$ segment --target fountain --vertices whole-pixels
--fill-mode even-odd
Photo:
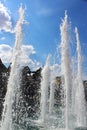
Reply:
[[[15,100],[15,96],[17,92],[18,90],[19,92],[20,86],[20,80],[21,66],[22,68],[20,59],[21,55],[21,48],[22,38],[21,40],[22,32],[22,26],[24,19],[24,11],[21,6],[20,8],[19,8],[20,18],[18,22],[17,21],[16,30],[16,35],[15,46],[14,48],[12,61],[11,68],[10,76],[8,82],[7,88],[7,92],[5,97],[4,108],[3,112],[2,117],[1,127],[0,130],[14,130],[14,128],[12,120],[13,114],[14,112],[12,108],[13,108],[13,104]]]
[[[42,75],[41,88],[41,119],[43,123],[46,121],[47,114],[48,104],[47,106],[48,102],[47,104],[48,100],[48,88],[50,85],[50,70],[49,66],[50,58],[50,54],[47,59],[46,64],[43,69],[42,71]]]
[[[61,69],[64,80],[64,84],[65,98],[65,126],[66,130],[70,129],[70,117],[71,101],[72,100],[71,97],[72,81],[72,72],[70,64],[71,60],[70,61],[69,46],[69,42],[70,44],[69,39],[69,30],[68,17],[65,11],[65,17],[60,27],[61,33]]]
[[[67,130],[82,129],[86,129],[86,124],[87,126],[86,119],[86,107],[84,89],[82,81],[82,62],[80,42],[77,27],[75,30],[77,43],[78,63],[78,69],[77,78],[74,82],[74,75],[73,75],[75,70],[73,69],[71,59],[69,47],[70,47],[69,32],[69,28],[70,26],[68,22],[68,17],[65,11],[65,16],[60,27],[61,35],[61,80],[62,80],[60,89],[63,89],[60,91],[62,96],[60,101],[62,105],[58,106],[58,104],[56,105],[57,112],[55,109],[55,99],[56,101],[55,92],[55,77],[52,81],[51,76],[52,72],[50,69],[50,56],[47,57],[46,64],[43,68],[41,74],[42,78],[41,79],[41,87],[40,91],[41,95],[40,104],[40,112],[38,118],[39,119],[29,119],[29,117],[24,121],[27,122],[27,126],[30,125],[29,127],[23,128],[23,130],[33,130],[33,125],[34,127],[35,125],[34,130],[42,130],[40,129],[47,130],[57,130],[62,129]],[[4,107],[2,115],[2,118],[0,130],[17,130],[22,129],[20,126],[16,127],[13,120],[17,115],[15,115],[14,105],[14,101],[15,103],[19,102],[19,99],[21,94],[20,90],[21,80],[21,72],[22,68],[21,57],[22,34],[22,26],[24,19],[24,11],[21,6],[19,9],[20,17],[19,21],[17,22],[16,29],[16,35],[15,46],[14,48],[12,61],[10,74],[7,87],[7,92],[5,98]],[[63,110],[59,116],[59,110],[61,111]],[[77,93],[75,95],[74,91],[75,92]],[[64,120],[64,123],[60,123],[63,122]],[[61,108],[61,109],[58,108],[62,107]]]
[[[50,87],[50,93],[49,106],[49,114],[52,115],[54,108],[54,94],[55,90],[54,86],[54,82],[51,82]]]
[[[79,29],[75,28],[76,38],[77,42],[77,46],[78,60],[78,65],[77,80],[76,95],[76,105],[75,103],[76,107],[76,110],[75,108],[76,112],[76,126],[79,127],[86,128],[87,127],[86,116],[86,104],[85,97],[84,88],[82,80],[82,62],[81,49],[79,37],[78,30]]]

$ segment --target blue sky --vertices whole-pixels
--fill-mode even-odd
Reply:
[[[30,60],[36,60],[34,61],[40,63],[44,64],[47,56],[50,52],[54,57],[56,50],[57,44],[61,43],[60,42],[60,26],[63,16],[64,18],[64,13],[66,9],[68,14],[69,20],[71,23],[71,33],[72,49],[74,49],[73,53],[75,53],[76,42],[75,37],[74,30],[75,26],[77,26],[79,32],[82,50],[83,58],[83,70],[85,74],[87,67],[87,64],[87,17],[87,1],[85,0],[14,0],[16,1],[8,0],[1,0],[0,3],[2,9],[0,9],[0,49],[1,53],[0,56],[5,64],[9,63],[11,58],[12,48],[14,46],[15,36],[13,32],[12,34],[12,29],[14,28],[16,23],[19,18],[18,9],[20,6],[21,3],[24,9],[25,7],[25,20],[30,23],[29,24],[23,25],[23,44],[25,44],[27,51],[27,53],[30,49],[31,54],[34,54],[30,56]],[[7,58],[7,53],[8,55],[9,58]],[[5,52],[6,50],[6,54]]]

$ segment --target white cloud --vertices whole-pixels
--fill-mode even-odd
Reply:
[[[27,55],[34,54],[36,53],[33,46],[31,45],[24,45],[23,44],[22,49]]]
[[[2,59],[3,63],[10,63],[12,55],[12,47],[6,44],[1,44],[0,47],[0,58]]]
[[[38,68],[42,67],[42,64],[39,62],[35,60],[34,60],[32,65],[32,69],[35,70],[40,69]]]
[[[31,45],[23,45],[22,47],[21,58],[20,56],[21,60],[20,60],[23,65],[27,65],[34,70],[39,68],[41,65],[41,63],[35,60],[33,60],[30,58],[30,54],[31,55],[36,53],[33,46]],[[8,63],[9,64],[10,63],[12,58],[13,48],[9,45],[5,44],[1,44],[0,47],[0,58],[1,58],[3,63]]]
[[[60,65],[56,64],[53,64],[51,67],[51,80],[54,80],[56,78],[54,77],[61,76],[61,69]]]
[[[2,30],[6,32],[12,32],[12,28],[11,17],[9,14],[9,12],[7,8],[3,5],[4,4],[0,2],[0,31],[2,31]]]
[[[31,55],[36,53],[33,46],[31,45],[22,45],[21,59],[22,64],[24,65],[29,64],[31,66],[33,66],[34,62],[33,64],[33,60],[30,58],[30,54]]]
[[[34,70],[35,70],[42,66],[41,63],[35,60],[32,60],[30,57],[30,55],[36,54],[36,53],[33,46],[31,45],[23,45],[22,47],[22,51],[21,58],[22,56],[21,61],[23,65],[29,65],[30,68]]]

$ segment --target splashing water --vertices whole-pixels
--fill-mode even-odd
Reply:
[[[86,105],[85,96],[83,83],[82,78],[82,62],[81,49],[79,37],[78,30],[79,29],[75,28],[76,37],[77,43],[77,48],[78,62],[78,67],[77,80],[77,84],[76,88],[77,86],[76,93],[76,105],[75,103],[76,107],[75,111],[76,109],[76,116],[77,122],[76,123],[77,127],[86,127],[87,126],[86,119]]]
[[[46,64],[43,69],[42,71],[42,75],[41,88],[41,119],[43,124],[46,120],[47,113],[48,107],[47,103],[48,105],[47,101],[48,103],[48,88],[50,84],[50,65],[49,67],[50,61],[50,55],[47,57]]]
[[[22,32],[22,26],[24,19],[24,9],[23,11],[22,7],[19,8],[20,18],[18,22],[17,23],[16,28],[15,32],[16,30],[15,48],[14,46],[13,55],[11,67],[10,76],[8,82],[7,88],[7,92],[5,97],[4,108],[2,116],[1,128],[0,129],[3,130],[13,130],[14,128],[12,120],[13,114],[12,116],[13,112],[12,109],[14,101],[15,101],[15,96],[16,92],[20,89],[20,75],[21,67],[22,67],[20,62],[21,50],[21,46],[22,40],[21,42],[22,38],[21,40]]]
[[[72,84],[71,73],[72,73],[70,65],[70,61],[69,46],[69,30],[68,17],[66,13],[65,12],[65,17],[60,27],[61,33],[61,68],[62,74],[64,77],[64,85],[65,89],[64,87],[65,93],[65,99],[66,97],[65,102],[65,126],[66,130],[70,129],[69,128],[69,118],[70,114],[69,116],[71,101],[71,88]]]
[[[50,87],[50,93],[49,106],[49,114],[52,115],[54,108],[54,94],[55,90],[54,86],[54,82],[51,82]]]

